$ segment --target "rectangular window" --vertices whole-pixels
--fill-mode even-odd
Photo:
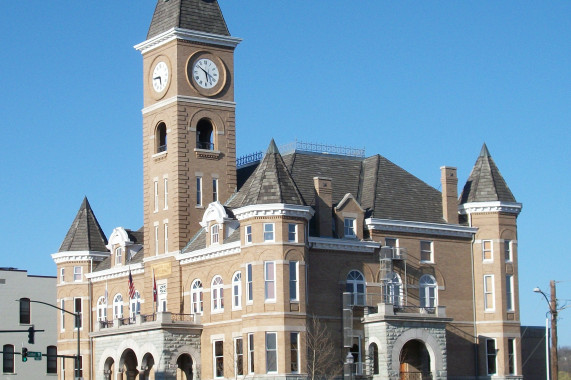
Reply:
[[[345,218],[344,221],[344,236],[347,237],[356,237],[356,227],[355,229],[356,220],[353,218]]]
[[[512,242],[509,240],[505,240],[504,243],[505,262],[511,262],[513,261],[512,252]]]
[[[168,178],[164,178],[164,208],[165,210],[168,209]]]
[[[385,238],[385,245],[392,248],[397,248],[398,246],[398,239],[394,238]]]
[[[298,295],[298,271],[299,263],[296,261],[290,261],[289,264],[289,285],[290,297],[290,301],[297,301],[299,300]]]
[[[491,311],[495,309],[494,300],[494,276],[492,275],[484,275],[484,302],[485,310],[487,311]]]
[[[5,344],[7,345],[3,345],[3,373],[14,373],[14,346],[9,344]]]
[[[48,346],[47,349],[47,361],[46,366],[47,364],[46,372],[49,374],[57,374],[57,347],[55,346]]]
[[[220,378],[224,377],[224,360],[223,345],[223,341],[221,340],[216,340],[218,341],[214,341],[214,345],[213,350],[214,348],[214,371],[215,377]]]
[[[245,227],[245,243],[247,244],[251,244],[252,242],[252,226],[250,225],[246,226]]]
[[[168,225],[166,222],[164,225],[164,252],[167,253],[168,253]]]
[[[65,281],[65,272],[64,268],[60,268],[60,283],[64,283]]]
[[[65,329],[65,312],[62,310],[65,310],[65,302],[62,298],[62,300],[60,300],[60,309],[62,309],[60,312],[60,327],[61,331],[64,331]]]
[[[507,311],[514,311],[514,304],[513,283],[513,275],[506,275],[506,307]]]
[[[158,293],[157,297],[158,311],[161,312],[166,312],[167,310],[167,283],[166,282],[157,284],[157,288]]]
[[[272,223],[264,223],[264,241],[274,241],[274,224]]]
[[[433,242],[431,241],[421,241],[420,244],[420,261],[423,262],[428,263],[432,263],[434,262],[433,251]]]
[[[254,363],[254,335],[255,334],[252,333],[248,334],[248,373],[252,375],[255,371],[254,372],[255,367]]]
[[[219,242],[219,225],[217,224],[213,224],[215,225],[211,226],[211,244],[218,244]]]
[[[115,265],[119,265],[123,262],[121,262],[122,256],[122,249],[121,247],[117,247],[115,250]]]
[[[291,373],[299,373],[300,354],[299,347],[299,332],[291,332],[290,335],[290,369]]]
[[[246,271],[246,291],[247,293],[246,298],[248,303],[251,303],[253,300],[253,280],[252,275],[253,277],[252,268],[252,264],[247,264]]]
[[[19,301],[19,323],[22,324],[29,324],[31,323],[30,306],[30,300],[27,298],[21,298]]]
[[[516,343],[515,339],[509,337],[508,342],[508,374],[513,375],[515,375],[515,343]]]
[[[267,332],[266,335],[266,373],[272,373],[277,372],[277,333],[273,332]]]
[[[497,355],[496,348],[496,344],[495,339],[487,339],[486,341],[486,345],[487,367],[487,373],[488,375],[492,375],[496,374],[496,359]]]
[[[196,204],[197,206],[201,206],[202,204],[202,177],[198,176],[197,178],[196,176]]]
[[[158,186],[158,182],[156,179],[154,182],[154,212],[158,212],[159,204],[159,195]]]
[[[235,354],[235,376],[242,376],[244,375],[243,364],[243,342],[242,338],[237,338],[234,340]]]
[[[486,240],[482,241],[482,249],[483,261],[492,261],[493,259],[493,245],[491,240]]]
[[[74,313],[76,314],[80,314],[79,318],[74,317],[75,322],[74,323],[74,328],[82,328],[82,299],[80,298],[74,298]]]
[[[80,266],[74,266],[74,280],[75,282],[79,282],[82,281],[82,267]]]
[[[159,226],[157,225],[155,225],[155,233],[154,231],[155,237],[155,255],[158,255],[159,253]]]
[[[265,301],[275,301],[276,297],[275,272],[275,262],[265,262],[264,265],[265,292]]]
[[[214,178],[212,182],[213,199],[213,203],[214,202],[218,201],[218,179],[216,178]]]
[[[291,224],[288,224],[288,241],[291,242],[296,242],[298,241],[297,236],[297,224],[293,223],[289,223]]]

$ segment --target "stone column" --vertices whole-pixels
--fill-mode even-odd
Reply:
[[[127,380],[134,380],[136,379],[138,374],[139,374],[139,371],[135,370],[129,370],[125,372],[127,373],[126,374]]]

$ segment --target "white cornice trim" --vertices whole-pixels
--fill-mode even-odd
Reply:
[[[241,252],[241,247],[240,249],[241,241],[231,243],[219,245],[212,245],[208,247],[195,251],[187,253],[176,255],[175,259],[179,261],[181,265],[207,260],[215,258],[237,254]]]
[[[385,219],[369,218],[364,221],[368,229],[407,233],[422,234],[427,234],[445,236],[464,237],[469,238],[477,232],[477,228],[454,225],[422,222],[404,221]]]
[[[91,279],[92,282],[96,282],[128,276],[130,270],[133,275],[144,274],[144,267],[142,263],[135,263],[137,264],[123,265],[104,270],[96,272],[89,273],[85,275],[86,278]]]
[[[151,106],[143,108],[142,113],[143,115],[152,112],[169,105],[179,102],[185,102],[204,105],[213,106],[232,108],[236,108],[236,103],[234,102],[220,100],[187,96],[183,96],[179,95],[161,101],[156,103]]]
[[[518,215],[521,211],[523,206],[522,203],[515,202],[493,201],[488,202],[474,202],[462,204],[458,206],[459,213],[463,215],[475,213],[498,212],[512,213]]]
[[[52,254],[51,256],[55,263],[58,264],[73,261],[101,261],[110,256],[110,252],[88,251],[65,251]]]
[[[178,39],[193,42],[203,43],[223,46],[235,48],[243,39],[230,36],[223,36],[215,34],[179,28],[173,28],[134,46],[134,48],[144,54],[173,40]]]
[[[267,216],[277,216],[300,217],[309,220],[312,218],[315,212],[311,206],[305,206],[277,203],[272,204],[262,204],[250,205],[232,210],[237,220],[242,220],[254,217]]]
[[[314,249],[325,250],[345,251],[362,252],[368,252],[373,253],[376,249],[380,248],[381,244],[377,242],[369,241],[350,240],[344,239],[329,238],[309,237],[308,240],[310,247]]]

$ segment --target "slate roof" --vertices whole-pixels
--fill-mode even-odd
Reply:
[[[84,251],[107,252],[107,240],[96,218],[86,197],[85,196],[78,212],[59,249],[58,252],[75,251]]]
[[[290,173],[273,139],[272,139],[264,156],[257,168],[244,184],[236,197],[231,200],[228,206],[235,208],[253,204],[259,204],[282,203],[297,205],[305,205],[304,199]]]
[[[463,189],[460,199],[460,204],[475,202],[502,201],[507,202],[516,202],[516,200],[492,158],[486,145],[487,144],[483,144],[481,151],[470,175]]]
[[[226,36],[230,36],[227,26],[217,1],[215,0],[158,0],[148,32],[147,39],[148,39],[174,28],[179,28],[209,33]]]

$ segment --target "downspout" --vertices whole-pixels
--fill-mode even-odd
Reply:
[[[473,318],[473,322],[474,348],[475,370],[475,379],[477,379],[479,375],[479,364],[478,345],[477,330],[476,319],[475,286],[474,260],[474,252],[475,234],[473,234],[471,243],[470,247],[471,255],[471,261],[472,283],[472,296]],[[471,213],[468,213],[469,227],[472,227],[472,218]]]

